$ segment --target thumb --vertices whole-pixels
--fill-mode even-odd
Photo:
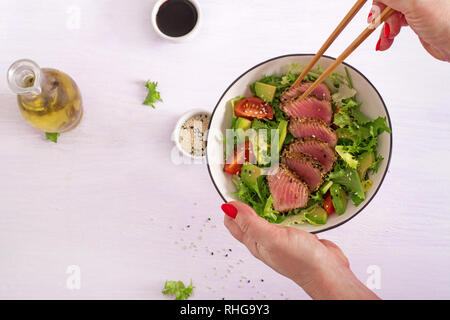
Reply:
[[[279,227],[275,225],[258,216],[256,212],[249,206],[243,203],[234,201],[227,203],[237,209],[237,214],[234,219],[233,219],[225,215],[225,225],[236,239],[245,245],[253,252],[255,248],[256,244],[264,246],[270,244],[271,234]]]

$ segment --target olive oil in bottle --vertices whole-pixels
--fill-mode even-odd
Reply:
[[[12,91],[18,95],[17,99],[20,112],[25,119],[33,126],[45,132],[59,133],[71,130],[77,126],[81,119],[83,114],[81,94],[74,80],[66,74],[58,70],[47,68],[41,68],[33,61],[24,59],[15,62],[8,70],[8,82]]]

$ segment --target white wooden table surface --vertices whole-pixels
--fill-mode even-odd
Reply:
[[[171,162],[171,131],[180,114],[196,106],[212,110],[221,94],[236,77],[253,65],[272,57],[289,53],[313,53],[355,1],[351,0],[279,0],[207,0],[200,0],[204,15],[202,28],[197,38],[188,43],[173,44],[160,39],[151,28],[149,17],[154,1],[70,0],[1,0],[0,6],[0,109],[0,298],[58,298],[65,299],[98,298],[167,299],[160,292],[166,279],[192,281],[196,285],[194,299],[299,299],[308,298],[302,290],[255,259],[229,235],[222,222],[221,201],[211,182],[205,166],[177,166]],[[352,221],[320,236],[336,242],[348,256],[353,270],[364,283],[369,278],[368,267],[374,265],[381,271],[381,288],[374,291],[384,298],[450,298],[450,226],[449,121],[450,115],[449,64],[436,61],[426,53],[410,30],[404,30],[389,53],[375,53],[375,34],[347,60],[369,78],[381,93],[389,109],[393,124],[394,146],[390,170],[381,189],[372,203]],[[58,144],[51,143],[22,119],[5,79],[7,67],[18,58],[32,58],[42,66],[58,68],[70,74],[82,89],[85,112],[79,128],[61,136]],[[368,3],[327,54],[337,56],[363,28],[370,7]],[[143,84],[148,78],[158,82],[164,102],[154,110],[141,104],[146,94]],[[81,288],[72,290],[66,286],[71,264],[81,270]]]

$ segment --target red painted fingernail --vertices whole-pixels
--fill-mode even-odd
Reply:
[[[367,19],[368,23],[371,23],[371,18],[373,14],[372,12],[372,10],[369,14]]]
[[[228,216],[234,220],[238,212],[236,208],[232,205],[227,203],[223,204],[222,204],[221,208],[227,216]]]
[[[376,46],[376,51],[379,51],[380,49],[381,39],[379,39]]]
[[[385,38],[388,39],[390,34],[390,27],[388,23],[385,23],[384,34],[385,32]]]

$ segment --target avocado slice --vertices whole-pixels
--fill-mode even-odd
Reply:
[[[301,214],[297,214],[295,215],[291,215],[285,218],[280,224],[280,225],[285,226],[300,225],[305,223],[305,219]]]
[[[359,161],[358,172],[362,181],[365,177],[368,169],[375,161],[375,156],[374,152],[366,152],[359,156],[358,161]]]
[[[254,88],[256,96],[266,101],[267,102],[272,102],[275,96],[275,93],[277,88],[274,86],[270,85],[260,82],[255,82]]]
[[[333,184],[333,181],[329,181],[325,183],[320,187],[320,190],[321,194],[326,194],[327,192]]]
[[[241,129],[245,131],[251,127],[252,121],[247,119],[238,117],[236,120],[235,125],[235,129]]]
[[[256,149],[257,147],[256,157],[257,163],[260,165],[266,165],[270,163],[269,149],[269,145],[265,139],[257,139],[257,143],[255,145]]]
[[[367,180],[362,182],[363,186],[364,192],[368,192],[371,188],[373,185],[373,181],[369,179]]]
[[[269,164],[270,162],[269,143],[268,145],[267,137],[258,131],[257,130],[257,134],[255,134],[250,137],[251,139],[252,144],[253,148],[253,153],[255,156],[257,164],[263,166]]]
[[[231,105],[234,111],[234,108],[236,104],[236,103],[245,98],[245,96],[239,96],[237,97],[236,97],[230,100]]]
[[[332,202],[337,214],[341,215],[346,211],[348,199],[346,193],[343,189],[339,184],[333,184],[330,189],[330,191],[332,198]]]
[[[284,142],[286,138],[287,132],[288,122],[285,120],[281,120],[279,123],[278,127],[279,133],[279,139],[278,152],[280,152],[283,146]]]
[[[326,224],[328,215],[324,208],[321,207],[317,205],[316,205],[304,210],[304,217],[307,222],[315,226],[319,226],[324,225]]]
[[[325,225],[327,221],[328,214],[323,208],[316,204],[303,210],[298,214],[288,216],[285,220],[280,223],[280,225],[288,226],[295,225],[304,224],[305,221],[312,225],[317,226]]]
[[[258,177],[262,175],[262,169],[253,164],[249,163],[245,163],[242,168],[241,171],[241,178],[244,183],[250,188],[252,189],[259,194],[258,183],[257,181]]]
[[[235,124],[237,120],[237,116],[236,118],[234,111],[234,108],[236,104],[236,103],[245,98],[245,96],[239,96],[234,98],[229,101],[231,105],[232,113],[232,119],[231,128],[235,128]]]

